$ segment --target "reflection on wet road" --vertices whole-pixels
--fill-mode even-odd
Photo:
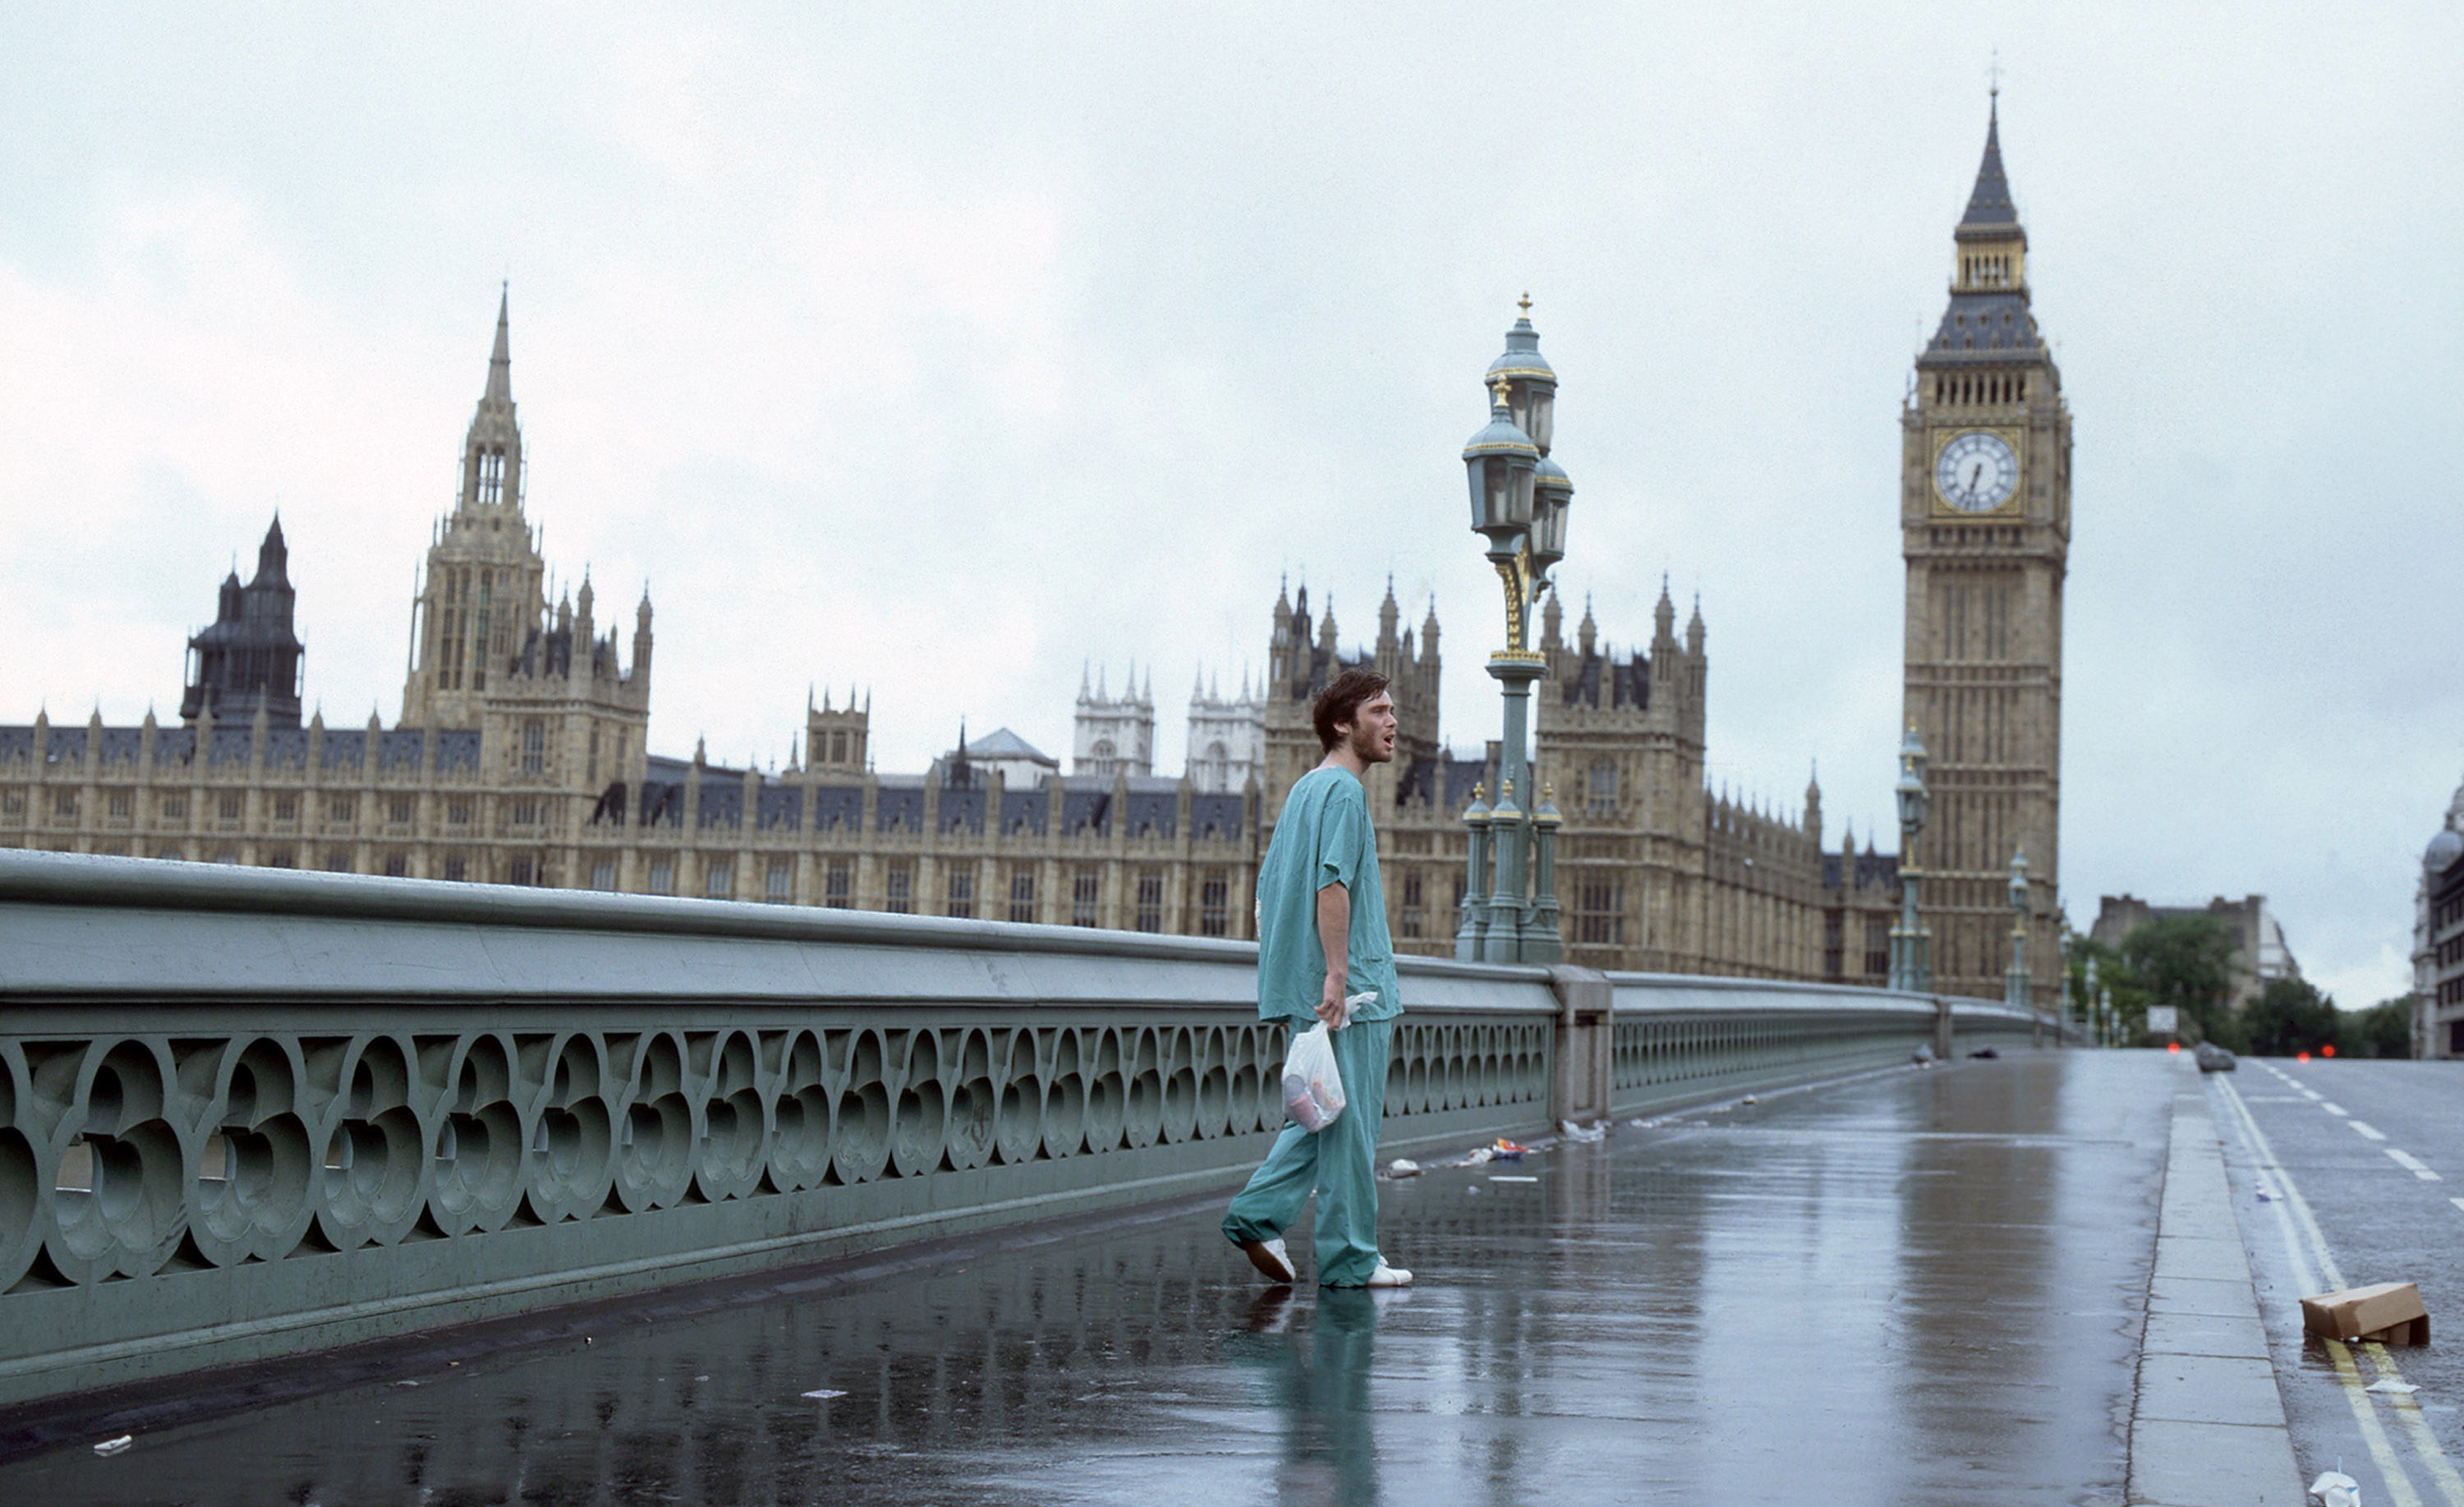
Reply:
[[[2172,1075],[2148,1054],[2040,1054],[1863,1079],[1534,1155],[1521,1166],[1448,1169],[1381,1188],[1386,1248],[1422,1285],[1397,1294],[1261,1289],[1208,1211],[947,1263],[850,1290],[778,1291],[716,1312],[616,1315],[583,1342],[487,1356],[140,1436],[128,1452],[99,1459],[82,1445],[0,1466],[0,1500],[267,1502],[1423,1502],[2019,1503],[2121,1499],[2134,1352],[2152,1250]]]

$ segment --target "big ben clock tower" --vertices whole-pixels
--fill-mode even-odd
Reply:
[[[2030,310],[2023,232],[1999,154],[1997,97],[1974,188],[1957,229],[1948,309],[1917,361],[1913,393],[1904,407],[1902,519],[1906,576],[1903,715],[1930,753],[1931,813],[1908,861],[1923,873],[1924,922],[1931,928],[1934,988],[1947,994],[2001,998],[2013,924],[2009,886],[2014,852],[2027,857],[2026,958],[2037,1007],[2056,1009],[2062,599],[2070,528],[2071,426],[2056,367]]]

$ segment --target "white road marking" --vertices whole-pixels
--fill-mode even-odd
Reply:
[[[2346,1117],[2348,1112],[2341,1106],[2333,1103],[2321,1101],[2321,1107],[2326,1112],[2339,1117]]]
[[[2389,1157],[2423,1181],[2442,1181],[2440,1174],[2409,1153],[2399,1148],[2390,1147],[2383,1148]]]
[[[2219,1080],[2213,1085],[2238,1128],[2257,1172],[2269,1177],[2282,1196],[2269,1205],[2281,1231],[2295,1281],[2304,1289],[2315,1289],[2322,1277],[2328,1289],[2348,1285],[2309,1203],[2233,1086]],[[2364,1388],[2349,1349],[2340,1341],[2325,1341],[2343,1390],[2380,1470],[2387,1494],[2396,1507],[2417,1507],[2421,1500],[2398,1459]],[[2413,1407],[2409,1417],[2393,1403],[2414,1404],[2409,1396],[2391,1400],[2417,1461],[2452,1507],[2464,1507],[2464,1481]],[[2382,1376],[2403,1381],[2402,1373],[2382,1344],[2368,1343],[2365,1350]]]
[[[2347,1124],[2356,1131],[2371,1141],[2382,1142],[2387,1139],[2384,1133],[2365,1123],[2350,1119]]]
[[[2464,1197],[2451,1197],[2451,1204],[2454,1205],[2459,1211],[2464,1211]]]

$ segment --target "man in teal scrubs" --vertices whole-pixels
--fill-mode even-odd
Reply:
[[[1369,766],[1394,758],[1397,716],[1383,675],[1355,667],[1339,674],[1313,702],[1313,722],[1326,753],[1322,763],[1292,785],[1282,808],[1258,879],[1259,999],[1262,1019],[1286,1021],[1295,1035],[1317,1019],[1328,1023],[1347,1103],[1337,1121],[1317,1133],[1287,1122],[1265,1160],[1229,1208],[1221,1229],[1271,1280],[1290,1282],[1296,1274],[1281,1237],[1315,1190],[1317,1275],[1321,1284],[1337,1287],[1399,1287],[1411,1282],[1412,1273],[1386,1265],[1376,1247],[1375,1163],[1393,1020],[1401,1011],[1367,798],[1360,777]],[[1345,1001],[1373,994],[1351,1009],[1345,1025]]]

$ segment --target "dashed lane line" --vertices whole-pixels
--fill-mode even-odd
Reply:
[[[2410,1154],[2399,1148],[2388,1147],[2383,1148],[2389,1157],[2423,1181],[2442,1181],[2440,1174]]]
[[[2348,1285],[2308,1202],[2231,1082],[2212,1079],[2245,1138],[2258,1170],[2270,1176],[2280,1196],[2271,1201],[2294,1275],[2303,1290],[2339,1290]],[[2372,1394],[2365,1391],[2348,1347],[2341,1342],[2326,1341],[2326,1347],[2336,1365],[2340,1385],[2395,1507],[2420,1507],[2420,1499],[2378,1417]],[[2427,1426],[2399,1414],[2416,1460],[2451,1507],[2464,1507],[2464,1482]],[[2369,1357],[2383,1377],[2402,1382],[2401,1370],[2381,1345],[2371,1344]]]
[[[2334,1103],[2321,1101],[2320,1106],[2327,1113],[2341,1118],[2348,1116],[2348,1111]]]
[[[2346,1123],[2358,1133],[2374,1142],[2384,1142],[2387,1138],[2385,1134],[2365,1123],[2355,1120],[2350,1120]]]

